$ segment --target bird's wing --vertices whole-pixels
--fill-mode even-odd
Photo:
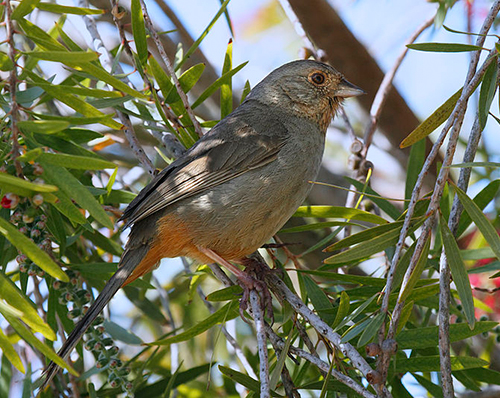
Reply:
[[[127,218],[127,224],[131,224],[143,219],[160,210],[176,202],[223,183],[239,176],[250,170],[263,166],[275,160],[285,141],[283,133],[271,136],[259,134],[247,125],[239,129],[239,136],[223,139],[217,133],[203,140],[204,145],[199,145],[185,157],[180,159],[178,163],[174,163],[158,175],[125,210],[123,218]]]

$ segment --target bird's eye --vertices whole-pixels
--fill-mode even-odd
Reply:
[[[309,80],[313,83],[317,85],[320,85],[324,83],[326,78],[324,74],[325,73],[318,72],[314,72],[309,76]]]

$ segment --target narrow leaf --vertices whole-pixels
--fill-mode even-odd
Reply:
[[[20,321],[8,314],[2,313],[8,322],[14,329],[24,341],[25,341],[40,352],[46,357],[50,360],[54,362],[59,366],[66,369],[73,375],[78,376],[77,372],[50,348],[48,346],[37,339],[34,334],[29,331]]]
[[[385,224],[388,222],[383,218],[365,211],[356,209],[339,206],[300,206],[294,214],[293,217],[304,217],[327,218],[342,218],[346,219],[370,222],[376,224]]]
[[[148,49],[146,33],[143,14],[142,9],[140,4],[140,0],[131,0],[131,17],[132,29],[135,43],[140,62],[143,66],[146,64],[148,56]]]
[[[399,358],[396,362],[394,371],[398,373],[415,372],[427,372],[440,371],[440,360],[439,356],[421,356],[423,357]],[[488,365],[488,362],[482,359],[474,357],[463,356],[459,357],[451,357],[451,367],[453,371],[467,369],[483,367]]]
[[[221,97],[220,101],[221,115],[221,119],[222,119],[232,112],[232,80],[230,77],[221,87]],[[226,52],[222,71],[222,75],[228,72],[232,69],[232,40],[230,40],[228,44]]]
[[[92,158],[81,156],[72,155],[64,154],[44,153],[39,157],[39,161],[45,162],[53,165],[62,166],[70,169],[93,170],[111,169],[117,167],[114,163],[101,159],[96,158]]]
[[[150,345],[168,345],[184,341],[189,340],[211,328],[215,325],[222,323],[235,318],[238,316],[238,308],[239,304],[237,300],[235,300],[230,302],[205,319],[183,332],[179,334],[165,339],[161,339],[149,344]]]
[[[39,2],[41,0],[22,0],[12,13],[11,18],[13,20],[17,20],[32,12]]]
[[[475,202],[467,196],[467,194],[457,186],[453,184],[455,190],[462,204],[469,215],[483,235],[498,259],[500,259],[500,237],[493,226]]]
[[[443,240],[444,248],[452,276],[465,313],[466,318],[471,329],[474,329],[475,317],[475,311],[472,294],[472,290],[470,284],[468,275],[465,268],[465,265],[461,257],[459,248],[455,238],[448,227],[446,220],[441,215],[440,220],[440,227]]]
[[[0,297],[13,307],[22,313],[20,317],[34,332],[38,332],[44,335],[48,340],[55,340],[56,336],[53,330],[41,319],[32,303],[27,296],[18,289],[16,285],[7,278],[4,274],[0,273]]]
[[[436,347],[438,344],[439,332],[439,326],[429,326],[431,327],[426,327],[401,331],[397,337],[398,347],[401,349],[422,349],[432,347]],[[455,323],[450,325],[450,341],[451,343],[463,340],[489,331],[496,327],[499,323],[491,321],[478,321],[472,330],[466,323]]]
[[[73,52],[65,51],[35,51],[31,52],[23,52],[24,55],[33,57],[42,60],[57,62],[60,62],[65,64],[69,62],[75,63],[88,62],[94,61],[98,59],[98,53],[89,51],[88,52],[82,51],[71,51]]]
[[[361,347],[369,343],[372,339],[377,333],[383,323],[384,323],[385,315],[384,313],[379,313],[371,319],[370,323],[366,327],[358,340],[357,347]]]
[[[32,241],[19,231],[11,224],[6,220],[0,217],[0,233],[4,235],[11,243],[15,247],[22,252],[36,264],[46,272],[52,276],[65,282],[70,281],[67,276],[56,263],[55,264],[48,254],[42,250]]]
[[[400,148],[405,148],[410,146],[429,135],[447,119],[451,114],[456,104],[462,93],[462,87],[448,99],[414,130],[400,143]]]
[[[486,50],[479,46],[466,44],[456,43],[414,43],[412,44],[408,44],[407,47],[414,50],[430,52],[467,52],[471,51]]]
[[[103,209],[101,205],[83,185],[68,171],[62,167],[49,164],[45,162],[40,162],[44,170],[44,177],[58,187],[84,209],[88,211],[94,218],[104,226],[108,228],[113,229],[114,226],[110,219]]]
[[[41,2],[35,7],[43,11],[45,11],[60,14],[86,15],[95,15],[104,14],[105,10],[85,8],[69,6],[65,6],[53,3]]]
[[[490,108],[497,89],[497,63],[494,59],[494,62],[491,62],[486,71],[484,75],[480,90],[479,100],[478,107],[478,114],[480,126],[481,130],[483,130],[486,124]]]
[[[13,346],[9,340],[0,328],[0,348],[2,352],[8,359],[12,365],[22,373],[25,373],[26,371],[19,356]]]

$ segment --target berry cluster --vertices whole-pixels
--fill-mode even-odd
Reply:
[[[84,348],[94,354],[97,358],[96,367],[108,371],[108,380],[109,384],[113,389],[121,386],[123,391],[130,395],[134,385],[126,379],[131,369],[123,367],[123,362],[118,358],[119,349],[114,343],[113,339],[105,333],[105,327],[103,326],[104,318],[101,314],[96,319],[91,327],[86,331]],[[76,322],[85,314],[89,307],[92,296],[90,291],[82,287],[83,281],[79,273],[73,270],[68,270],[67,273],[70,279],[69,283],[65,283],[60,281],[55,281],[53,285],[54,289],[60,292],[59,300],[60,304],[65,305],[72,303],[72,307],[68,312],[68,317]]]

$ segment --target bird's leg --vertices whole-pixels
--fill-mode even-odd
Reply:
[[[266,264],[261,264],[258,260],[246,257],[237,261],[238,264],[244,265],[247,269],[243,271],[233,264],[223,258],[212,250],[203,247],[197,246],[198,250],[215,262],[223,266],[230,271],[237,277],[238,283],[243,288],[243,293],[240,302],[240,316],[245,322],[247,318],[243,315],[248,306],[248,303],[250,290],[254,289],[260,294],[263,299],[262,303],[269,316],[273,319],[272,302],[272,298],[264,281],[258,278],[257,268],[260,273],[266,270],[270,271]],[[250,271],[253,275],[249,274],[248,272],[248,267],[251,267]]]
[[[269,318],[274,319],[272,303],[272,297],[265,282],[265,274],[273,271],[262,259],[257,256],[251,255],[238,260],[237,263],[245,266],[245,273],[253,280],[256,285],[256,290],[261,294],[263,310],[268,314]]]

